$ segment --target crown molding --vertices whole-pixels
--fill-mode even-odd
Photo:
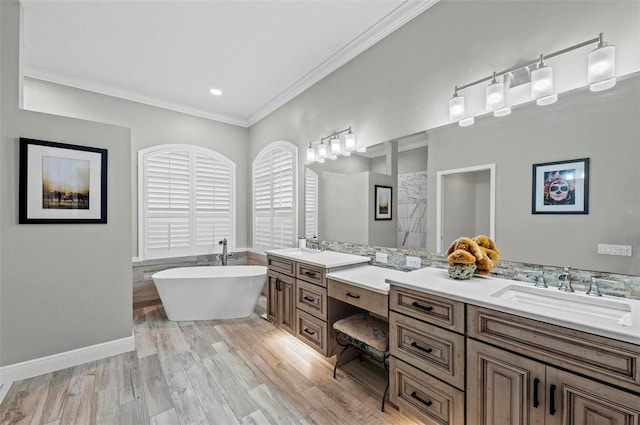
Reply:
[[[315,68],[287,89],[248,118],[248,126],[253,125],[306,90],[319,81],[339,68],[420,14],[436,4],[440,0],[427,0],[423,1],[407,0],[397,7],[391,12]]]
[[[67,86],[103,95],[110,96],[130,101],[199,117],[237,126],[248,127],[248,121],[225,115],[214,114],[209,111],[205,111],[156,98],[144,96],[116,89],[111,87],[63,77],[53,74],[44,72],[29,68],[31,69],[25,69],[24,76],[27,77]]]
[[[224,123],[246,128],[256,123],[306,90],[411,20],[437,3],[440,0],[406,0],[392,11],[350,42],[276,97],[247,118],[216,114],[207,111],[160,99],[128,92],[112,87],[64,77],[32,68],[24,68],[24,76],[118,98]]]

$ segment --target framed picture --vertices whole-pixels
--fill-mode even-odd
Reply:
[[[392,220],[392,187],[386,186],[375,185],[375,220]]]
[[[533,164],[532,191],[532,214],[588,214],[589,162],[589,158]]]
[[[107,150],[103,149],[39,140],[20,138],[19,215],[19,224],[70,223],[107,223]]]

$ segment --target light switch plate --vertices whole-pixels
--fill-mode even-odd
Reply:
[[[386,264],[388,260],[388,257],[386,253],[377,252],[375,256],[375,260],[376,262]]]
[[[418,257],[413,257],[407,256],[406,259],[406,266],[409,268],[420,268],[421,266],[421,259]]]

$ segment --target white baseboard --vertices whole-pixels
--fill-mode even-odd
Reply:
[[[0,403],[13,382],[52,372],[90,362],[132,351],[135,349],[135,339],[133,333],[132,336],[60,353],[6,366],[0,367]]]

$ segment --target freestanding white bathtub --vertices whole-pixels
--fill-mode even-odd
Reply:
[[[198,266],[169,269],[155,273],[152,277],[169,320],[176,321],[211,320],[247,317],[253,312],[266,281],[267,268],[263,266]]]

